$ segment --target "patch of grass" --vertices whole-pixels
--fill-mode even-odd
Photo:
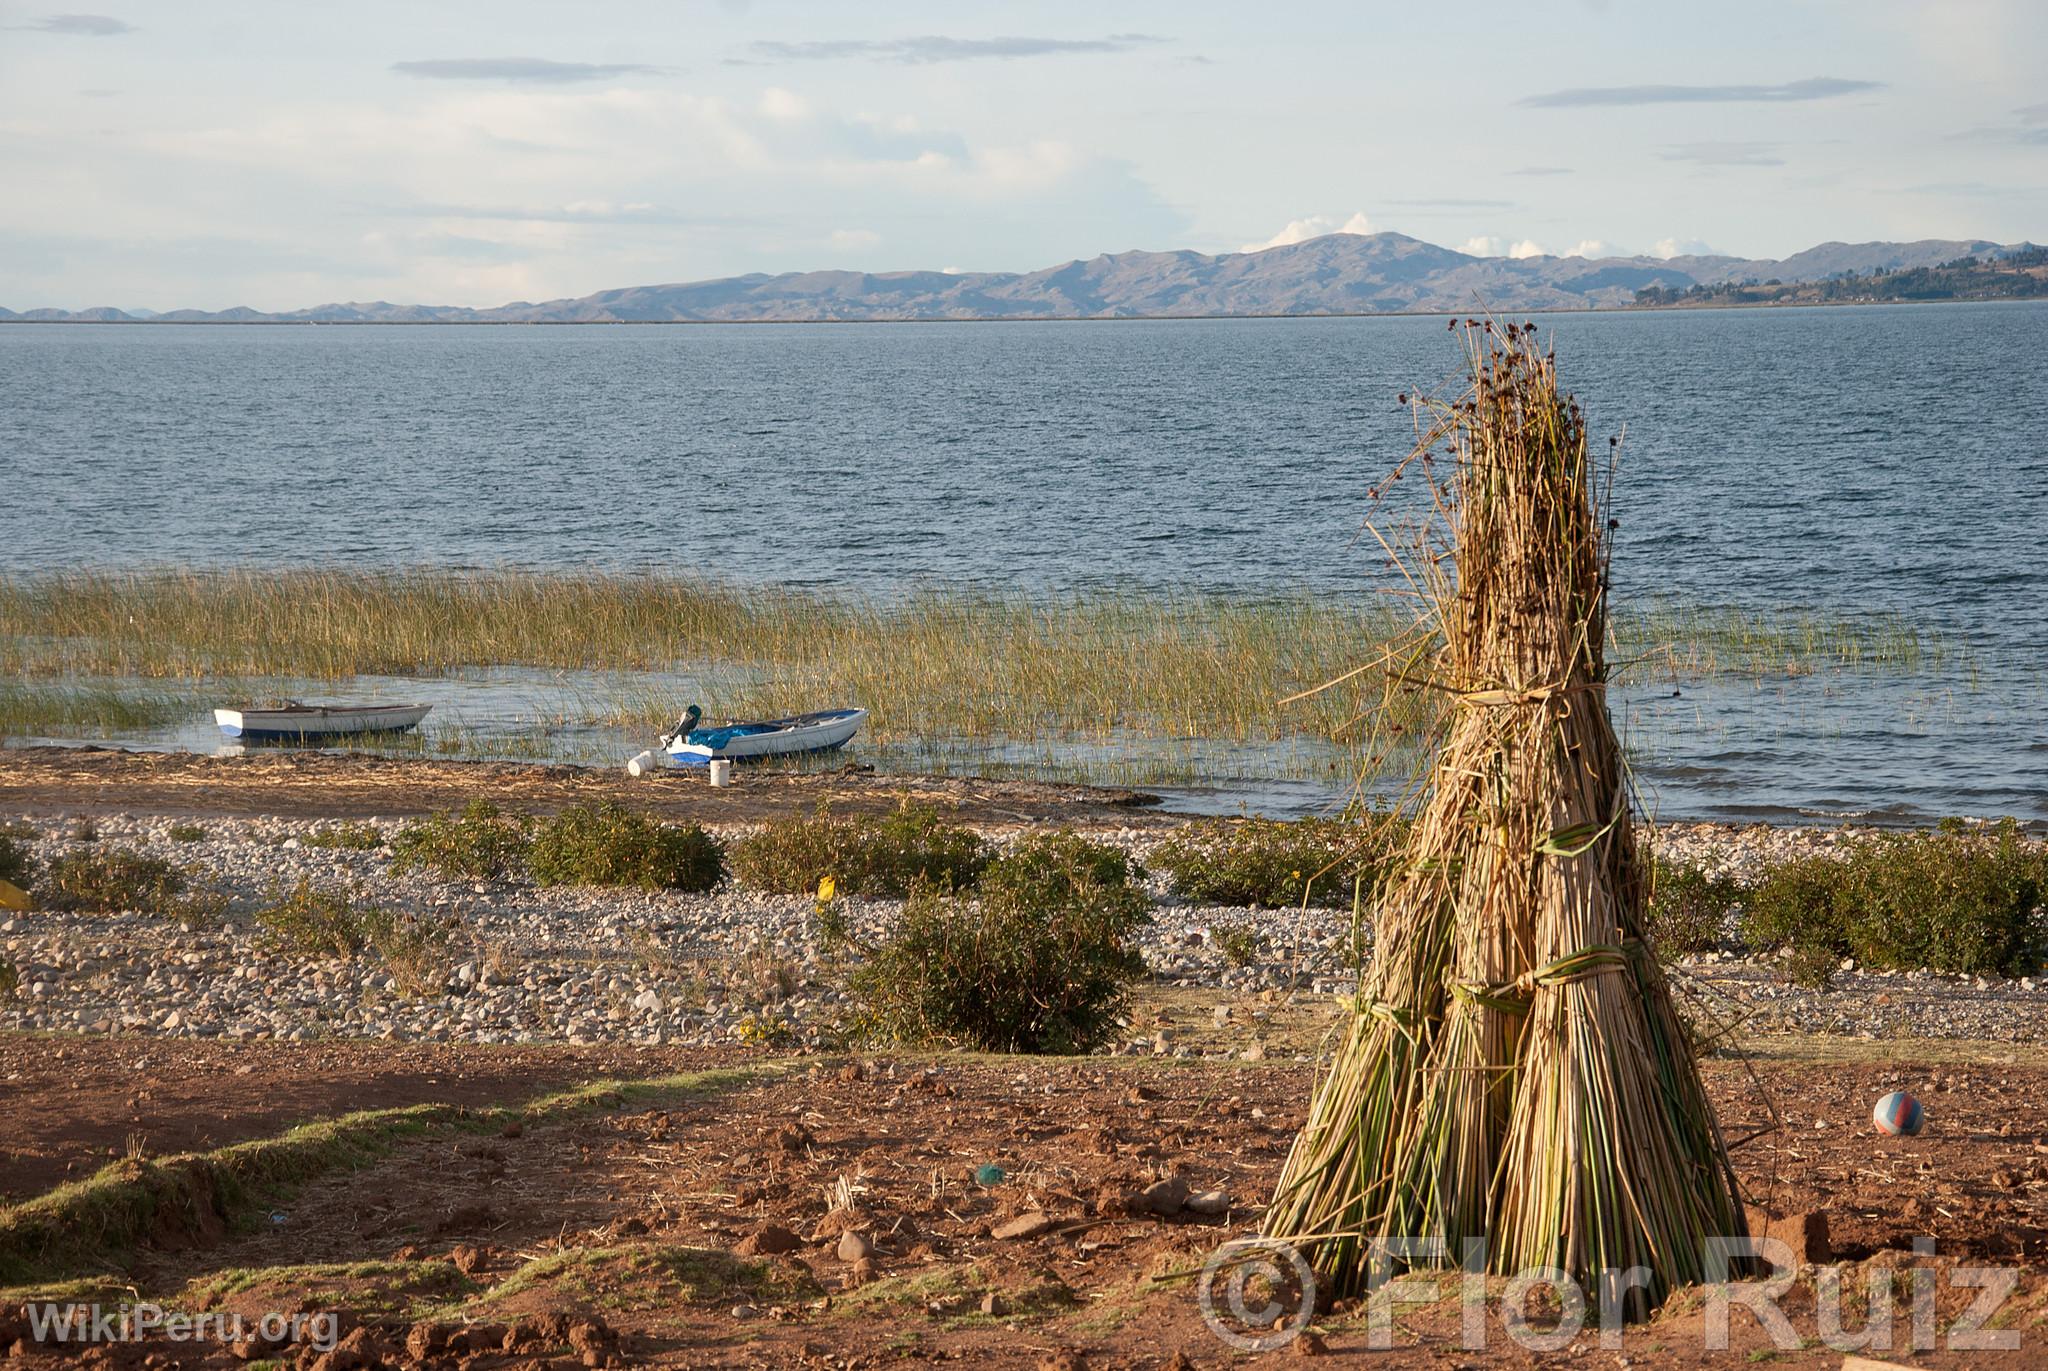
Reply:
[[[189,719],[203,707],[197,700],[179,693],[138,691],[97,683],[70,681],[60,684],[33,684],[16,680],[0,680],[0,736],[89,737],[154,730]]]
[[[187,874],[167,861],[120,848],[103,849],[79,847],[49,863],[37,887],[40,905],[53,911],[174,913],[177,899],[189,885]]]
[[[725,878],[724,847],[700,826],[665,824],[609,801],[598,804],[573,806],[538,824],[532,833],[527,858],[529,870],[541,885],[631,886],[701,892],[712,890]]]
[[[201,842],[207,838],[207,831],[202,825],[187,823],[179,823],[168,827],[167,836],[170,841],[186,844]]]
[[[1653,893],[1647,909],[1649,941],[1659,958],[1667,961],[1711,950],[1721,941],[1731,912],[1744,901],[1744,888],[1733,878],[1710,876],[1697,865],[1654,861]]]
[[[1944,973],[2022,975],[2036,972],[2048,947],[2048,924],[2042,906],[2048,898],[2048,850],[2023,841],[2011,819],[1986,832],[1959,828],[1858,838],[1842,847],[1839,858],[1811,857],[1778,864],[1748,894],[1741,924],[1745,938],[1759,950],[1786,950],[1794,978],[1823,983],[1835,963],[1848,956],[1873,969],[1938,971]]]
[[[423,1306],[436,1307],[471,1297],[482,1288],[446,1260],[401,1261],[376,1260],[347,1263],[299,1264],[257,1268],[231,1268],[194,1279],[172,1300],[175,1308],[212,1309],[252,1291],[278,1297],[267,1302],[284,1309],[298,1305],[323,1311],[345,1311],[365,1320],[416,1318]]]
[[[1195,903],[1281,908],[1302,906],[1349,907],[1358,888],[1368,903],[1395,842],[1391,823],[1383,819],[1362,823],[1331,819],[1285,821],[1262,818],[1236,819],[1198,819],[1169,836],[1153,850],[1151,860],[1168,873],[1176,896]]]
[[[1140,889],[1097,882],[1081,861],[1050,882],[1025,884],[1006,881],[959,896],[922,882],[912,891],[894,928],[878,945],[859,945],[840,929],[827,929],[853,943],[864,954],[848,981],[860,1015],[854,1035],[880,1041],[949,1046],[990,1052],[1085,1053],[1109,1040],[1145,967],[1134,941],[1137,930],[1149,921],[1150,903]]]
[[[904,898],[919,881],[963,888],[977,881],[990,859],[988,844],[970,829],[945,824],[936,808],[906,804],[883,817],[837,818],[823,811],[811,819],[778,821],[734,845],[729,856],[734,878],[742,885],[782,894],[811,894],[824,877],[832,877],[840,894]]]
[[[694,1305],[723,1304],[740,1298],[762,1304],[789,1304],[817,1298],[825,1292],[801,1266],[745,1260],[721,1250],[649,1241],[598,1248],[570,1249],[530,1260],[471,1305],[471,1309],[484,1310],[533,1290],[556,1289],[572,1278],[587,1288],[644,1284],[639,1300],[628,1299],[621,1308],[652,1308],[681,1302]]]
[[[436,1130],[496,1131],[514,1119],[538,1121],[646,1102],[697,1098],[740,1087],[784,1068],[773,1063],[625,1082],[606,1081],[544,1095],[510,1109],[475,1110],[438,1103],[362,1112],[295,1127],[282,1134],[209,1151],[155,1159],[123,1159],[85,1180],[64,1185],[37,1198],[0,1209],[0,1286],[45,1282],[118,1269],[134,1246],[146,1241],[185,1242],[237,1226],[286,1198],[299,1186],[323,1174],[367,1166],[404,1142]]]
[[[526,818],[508,815],[493,803],[482,798],[471,800],[459,815],[440,814],[402,828],[392,839],[394,873],[426,868],[442,878],[480,880],[500,877],[525,859],[530,842],[531,823]]]
[[[303,845],[314,848],[359,851],[374,851],[384,845],[384,835],[377,826],[366,822],[347,821],[341,823],[316,827],[301,839]]]

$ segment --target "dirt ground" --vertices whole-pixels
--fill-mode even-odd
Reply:
[[[447,1128],[407,1140],[365,1170],[316,1178],[252,1226],[169,1231],[115,1263],[120,1281],[141,1296],[215,1313],[338,1309],[350,1338],[326,1365],[858,1367],[972,1361],[985,1367],[1212,1367],[1244,1359],[1206,1325],[1196,1295],[1202,1265],[1225,1239],[1251,1231],[1304,1110],[1312,1080],[1304,1064],[902,1057],[786,1059],[779,1074],[704,1095],[626,1104],[486,1131]],[[1936,1326],[1944,1330],[1977,1296],[1951,1281],[1956,1260],[2019,1268],[2018,1286],[1992,1324],[2022,1337],[2018,1351],[1894,1353],[1910,1365],[2040,1366],[2048,1316],[2048,1069],[2029,1063],[1893,1060],[1714,1059],[1704,1066],[1754,1211],[1820,1259],[1844,1262],[1848,1328],[1861,1327],[1864,1279],[1909,1264],[1916,1235],[1935,1238]],[[50,1178],[21,1157],[89,1155],[131,1114],[147,1122],[151,1151],[348,1107],[427,1100],[516,1103],[558,1080],[667,1074],[702,1063],[677,1053],[407,1047],[379,1065],[376,1048],[217,1044],[149,1066],[152,1098],[138,1111],[130,1062],[167,1055],[158,1042],[69,1043],[19,1039],[3,1044],[11,1173],[25,1185]],[[1820,1340],[1810,1273],[1780,1301],[1800,1342],[1781,1349],[1742,1308],[1729,1317],[1730,1351],[1702,1351],[1713,1313],[1699,1292],[1685,1292],[1610,1350],[1590,1331],[1548,1360],[1596,1365],[1842,1365]],[[1522,1366],[1532,1358],[1494,1319],[1483,1348],[1462,1348],[1455,1293],[1398,1312],[1390,1351],[1369,1351],[1371,1321],[1356,1303],[1319,1307],[1308,1335],[1263,1360],[1317,1353],[1393,1366]],[[1866,1117],[1872,1100],[1899,1087],[1925,1100],[1929,1126],[1919,1138],[1875,1137]],[[157,1340],[102,1356],[123,1364],[238,1365],[232,1348]],[[1224,1192],[1220,1213],[1160,1212],[1184,1193]],[[72,1362],[25,1345],[24,1365]],[[1894,1331],[1902,1348],[1912,1328],[1903,1303]],[[314,1352],[276,1349],[310,1367]]]
[[[474,797],[488,797],[511,811],[546,813],[577,803],[614,799],[675,819],[705,823],[747,823],[812,814],[821,802],[844,814],[882,812],[897,807],[905,798],[946,808],[958,822],[996,828],[1048,822],[1087,826],[1135,827],[1179,822],[1150,808],[1158,799],[1139,791],[1054,783],[872,774],[855,768],[826,773],[740,771],[732,788],[712,789],[704,777],[680,771],[636,779],[617,768],[404,759],[292,750],[219,757],[81,747],[30,747],[0,749],[0,813],[89,815],[97,811],[189,817],[264,817],[330,819],[417,815],[459,807]]]

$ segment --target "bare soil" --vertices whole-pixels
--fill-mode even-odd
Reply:
[[[786,1074],[717,1095],[591,1112],[486,1134],[447,1129],[408,1142],[365,1171],[319,1179],[279,1203],[275,1221],[123,1257],[118,1276],[142,1293],[217,1312],[337,1308],[357,1331],[343,1365],[883,1366],[971,1360],[981,1366],[1214,1367],[1241,1359],[1203,1324],[1193,1276],[1222,1241],[1252,1229],[1309,1098],[1311,1071],[1302,1064],[904,1057],[790,1060]],[[1995,1323],[2022,1335],[2018,1351],[1894,1353],[1914,1365],[2042,1365],[2048,1248],[2048,1069],[2014,1062],[1916,1062],[1864,1056],[1851,1060],[1710,1060],[1704,1068],[1758,1219],[1807,1240],[1825,1224],[1819,1256],[1846,1263],[1848,1327],[1860,1327],[1864,1276],[1910,1265],[1916,1235],[1935,1237],[1941,1329],[1976,1298],[1949,1280],[1957,1259],[2019,1267],[2019,1284]],[[65,1050],[153,1060],[150,1080],[232,1097],[159,1117],[224,1131],[343,1105],[456,1098],[514,1104],[555,1076],[668,1073],[697,1062],[678,1053],[404,1048],[382,1072],[368,1051],[218,1044],[174,1068],[166,1045],[118,1040]],[[1688,1291],[1609,1351],[1589,1331],[1553,1359],[1601,1364],[1841,1366],[1841,1354],[1818,1343],[1810,1275],[1781,1301],[1805,1345],[1781,1349],[1738,1307],[1727,1352],[1702,1351],[1710,1307]],[[1369,1323],[1355,1304],[1319,1309],[1314,1334],[1268,1356],[1288,1361],[1312,1351],[1390,1366],[1522,1366],[1532,1358],[1493,1321],[1485,1348],[1461,1349],[1454,1281],[1450,1299],[1400,1311],[1390,1351],[1368,1352]],[[6,1043],[13,1147],[60,1149],[87,1141],[69,1119],[118,1119],[136,1088],[120,1069],[20,1071],[50,1040]],[[1929,1126],[1919,1138],[1876,1137],[1867,1118],[1872,1101],[1898,1087],[1924,1099]],[[1148,1213],[1144,1195],[1161,1180],[1232,1197],[1225,1214]],[[189,1366],[238,1364],[226,1347],[158,1342],[113,1353],[125,1365],[152,1354]],[[57,1364],[56,1355],[25,1346],[26,1365]]]
[[[519,812],[548,813],[573,804],[615,799],[678,820],[705,823],[751,823],[812,814],[822,802],[841,813],[885,813],[908,799],[949,809],[959,822],[994,828],[1043,823],[1127,827],[1180,822],[1149,809],[1159,799],[1141,791],[1053,783],[877,774],[854,767],[828,774],[737,770],[734,786],[714,790],[702,776],[676,771],[636,780],[619,768],[423,760],[292,750],[223,757],[82,747],[30,747],[0,749],[0,813],[89,815],[97,811],[187,817],[259,817],[337,819],[416,815],[457,808],[479,795]]]

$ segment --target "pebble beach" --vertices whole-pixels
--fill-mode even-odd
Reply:
[[[705,895],[590,888],[540,888],[524,880],[446,882],[420,872],[393,873],[390,849],[352,850],[315,845],[322,823],[282,818],[210,819],[197,840],[178,841],[163,816],[96,816],[92,841],[168,859],[228,898],[224,912],[200,925],[148,914],[23,913],[0,918],[0,958],[16,968],[16,993],[0,1000],[0,1029],[250,1040],[358,1039],[487,1044],[825,1045],[848,1012],[831,954],[818,939],[812,900],[726,886]],[[1746,1032],[2011,1042],[2048,1042],[2048,982],[1863,971],[1846,965],[1825,992],[1798,987],[1732,942],[1673,968],[1681,994],[1704,1024],[1738,1024]],[[1147,878],[1156,906],[1140,945],[1155,988],[1201,990],[1258,1004],[1328,1001],[1355,989],[1350,911],[1228,908],[1176,902],[1157,872]],[[408,994],[375,956],[311,960],[280,955],[250,912],[300,880],[351,887],[367,902],[432,916],[452,929],[440,985]],[[1657,836],[1663,855],[1740,877],[1773,860],[1831,850],[1855,830],[1669,825]],[[1254,1014],[1245,1039],[1191,1047],[1137,1026],[1117,1051],[1190,1055],[1261,1053]],[[37,856],[50,859],[78,841],[72,820],[30,819]],[[899,905],[889,900],[842,899],[852,926],[871,934],[887,927]],[[1142,861],[1162,832],[1152,827],[1091,831]],[[1254,934],[1261,952],[1252,965],[1235,965],[1215,929]]]

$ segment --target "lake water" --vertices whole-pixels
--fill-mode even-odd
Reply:
[[[1405,450],[1411,433],[1394,393],[1440,380],[1457,361],[1441,318],[884,325],[618,327],[0,326],[0,570],[219,564],[664,569],[764,582],[896,592],[921,584],[1055,590],[1122,584],[1248,594],[1288,587],[1351,596],[1388,584],[1383,555],[1359,533],[1368,488]],[[1907,620],[1953,650],[1936,668],[1680,682],[1636,681],[1616,701],[1653,800],[1666,816],[1786,818],[1838,812],[1909,820],[1950,812],[2048,819],[2048,576],[2048,304],[1556,315],[1544,318],[1598,433],[1628,431],[1614,499],[1618,599]],[[1210,764],[1218,803],[1250,793],[1226,751]],[[1319,793],[1311,786],[1254,797],[1299,806]]]

